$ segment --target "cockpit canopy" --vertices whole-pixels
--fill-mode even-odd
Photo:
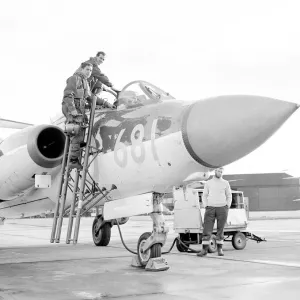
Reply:
[[[137,107],[161,102],[163,101],[176,99],[168,93],[153,85],[145,81],[140,81],[135,81],[131,82],[124,87],[120,93],[118,99],[118,109],[125,109]]]

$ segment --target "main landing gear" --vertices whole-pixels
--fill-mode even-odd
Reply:
[[[111,235],[111,227],[112,227],[111,223],[107,222],[103,223],[103,218],[101,214],[94,219],[92,227],[92,233],[94,244],[97,246],[106,246],[109,244]]]
[[[94,243],[97,246],[106,246],[109,244],[111,236],[111,229],[113,225],[117,225],[115,220],[109,221],[104,221],[103,217],[100,213],[100,215],[96,216],[93,222],[92,229],[92,235]],[[123,225],[130,219],[125,217],[126,218],[122,218],[118,219],[118,221],[119,225]]]

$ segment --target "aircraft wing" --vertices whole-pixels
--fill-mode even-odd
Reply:
[[[25,128],[29,126],[33,126],[33,124],[20,122],[11,120],[4,119],[0,118],[0,128],[4,128],[17,129],[21,129]]]

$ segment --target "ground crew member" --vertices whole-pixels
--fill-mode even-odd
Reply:
[[[116,89],[105,74],[102,73],[99,67],[99,65],[103,63],[105,59],[106,55],[103,51],[99,51],[96,55],[95,57],[91,57],[88,61],[85,62],[92,64],[93,66],[92,74],[88,80],[93,93],[95,88],[96,89],[103,88],[103,90],[111,89],[116,92],[120,92],[120,90]]]
[[[64,94],[62,104],[62,111],[66,118],[66,123],[72,123],[70,124],[80,125],[79,131],[76,135],[71,138],[70,146],[71,150],[70,165],[71,168],[76,168],[80,169],[82,168],[81,164],[79,160],[80,154],[80,145],[84,145],[84,131],[82,127],[83,123],[87,121],[87,117],[85,114],[85,107],[87,101],[91,101],[94,96],[91,93],[89,85],[87,81],[91,74],[93,68],[92,64],[84,62],[81,66],[79,70],[75,72],[75,74],[67,79],[67,84],[64,90]],[[96,101],[98,105],[105,105],[106,107],[113,108],[113,105],[97,97],[97,101]]]
[[[224,240],[224,229],[227,219],[229,209],[231,205],[232,199],[231,189],[228,181],[224,180],[222,177],[223,172],[223,168],[221,167],[215,170],[215,176],[211,179],[206,182],[205,185],[202,197],[202,201],[205,208],[204,224],[202,240],[202,250],[196,255],[201,257],[207,255],[208,251],[208,247],[210,242],[213,229],[216,218],[217,220],[217,229],[216,240],[218,252],[218,256],[224,256],[223,252],[222,247]]]

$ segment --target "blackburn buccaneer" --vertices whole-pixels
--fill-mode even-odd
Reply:
[[[145,81],[135,81],[126,85],[119,94],[117,109],[96,109],[95,120],[92,131],[92,143],[98,152],[88,170],[100,188],[108,188],[113,185],[115,189],[98,205],[105,209],[95,219],[93,226],[93,237],[96,245],[108,245],[111,227],[115,223],[109,220],[145,213],[152,215],[157,231],[163,237],[144,236],[143,250],[163,245],[167,232],[163,220],[154,213],[157,209],[153,203],[156,197],[170,192],[175,187],[182,185],[197,174],[197,180],[207,180],[212,169],[227,165],[241,158],[257,148],[276,132],[279,128],[297,109],[297,104],[260,96],[240,95],[221,96],[195,101],[186,101],[178,100],[163,90]],[[0,145],[0,218],[13,218],[36,215],[53,210],[57,201],[57,192],[65,139],[64,131],[65,119],[62,114],[50,125],[40,125],[28,126],[3,140]],[[45,174],[51,175],[52,180],[51,187],[42,189],[35,186],[35,176]],[[110,226],[100,226],[104,222]]]

